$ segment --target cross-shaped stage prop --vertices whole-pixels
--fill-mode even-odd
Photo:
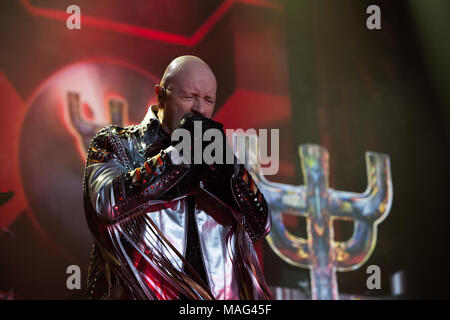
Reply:
[[[309,144],[300,145],[298,150],[305,184],[297,186],[271,182],[265,178],[259,159],[259,150],[258,137],[254,135],[245,136],[247,140],[247,155],[237,154],[240,159],[247,159],[246,166],[268,203],[272,217],[272,229],[266,240],[277,255],[289,264],[303,268],[310,268],[312,299],[339,299],[336,271],[349,271],[357,269],[367,261],[375,247],[377,234],[377,225],[384,220],[389,213],[392,203],[393,194],[389,155],[372,152],[366,152],[366,163],[368,184],[365,193],[355,193],[336,190],[329,188],[329,156],[327,150],[319,145]],[[282,214],[287,214],[305,217],[307,222],[307,239],[298,237],[289,232],[283,223]],[[353,236],[347,241],[339,242],[334,240],[333,219],[353,220],[354,226]],[[233,135],[233,142],[242,141],[242,136]]]

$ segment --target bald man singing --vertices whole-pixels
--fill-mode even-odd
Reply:
[[[271,295],[263,275],[253,246],[254,242],[264,237],[270,230],[270,217],[264,197],[243,165],[234,159],[230,164],[227,160],[206,163],[193,158],[196,152],[201,154],[208,143],[195,141],[195,132],[214,129],[226,147],[226,138],[221,124],[211,119],[215,104],[217,84],[214,74],[208,65],[198,57],[183,56],[175,59],[168,66],[159,85],[154,86],[158,105],[150,106],[142,122],[128,127],[110,126],[104,128],[93,138],[88,151],[84,180],[84,203],[86,219],[94,240],[85,298],[92,299],[189,299],[195,300],[214,299],[270,299]],[[201,150],[181,150],[180,131],[189,133],[190,146],[200,146]]]

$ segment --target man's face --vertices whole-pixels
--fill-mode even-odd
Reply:
[[[216,94],[216,81],[214,76],[209,70],[203,69],[197,69],[180,75],[169,84],[168,84],[161,101],[164,107],[164,114],[163,121],[171,133],[175,129],[183,115],[189,112],[194,113],[198,113],[207,118],[211,118],[215,104]]]

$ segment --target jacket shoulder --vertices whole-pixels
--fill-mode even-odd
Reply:
[[[87,154],[87,159],[88,163],[97,162],[105,162],[109,160],[113,155],[113,154],[118,152],[118,148],[117,141],[127,139],[136,131],[137,127],[136,125],[132,125],[126,127],[114,125],[110,125],[103,128],[95,135],[91,141]]]

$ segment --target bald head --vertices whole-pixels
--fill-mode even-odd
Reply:
[[[214,74],[209,66],[201,59],[195,56],[188,55],[175,58],[167,67],[161,81],[160,85],[163,87],[167,87],[173,84],[178,85],[183,83],[181,82],[191,81],[195,78],[201,77],[207,80],[216,85],[216,79]]]
[[[172,61],[166,69],[159,85],[155,86],[156,95],[158,100],[159,110],[158,116],[163,125],[171,133],[183,115],[188,112],[201,114],[207,118],[211,118],[214,107],[216,95],[217,84],[215,76],[210,67],[204,61],[197,57],[193,56],[180,56]]]

